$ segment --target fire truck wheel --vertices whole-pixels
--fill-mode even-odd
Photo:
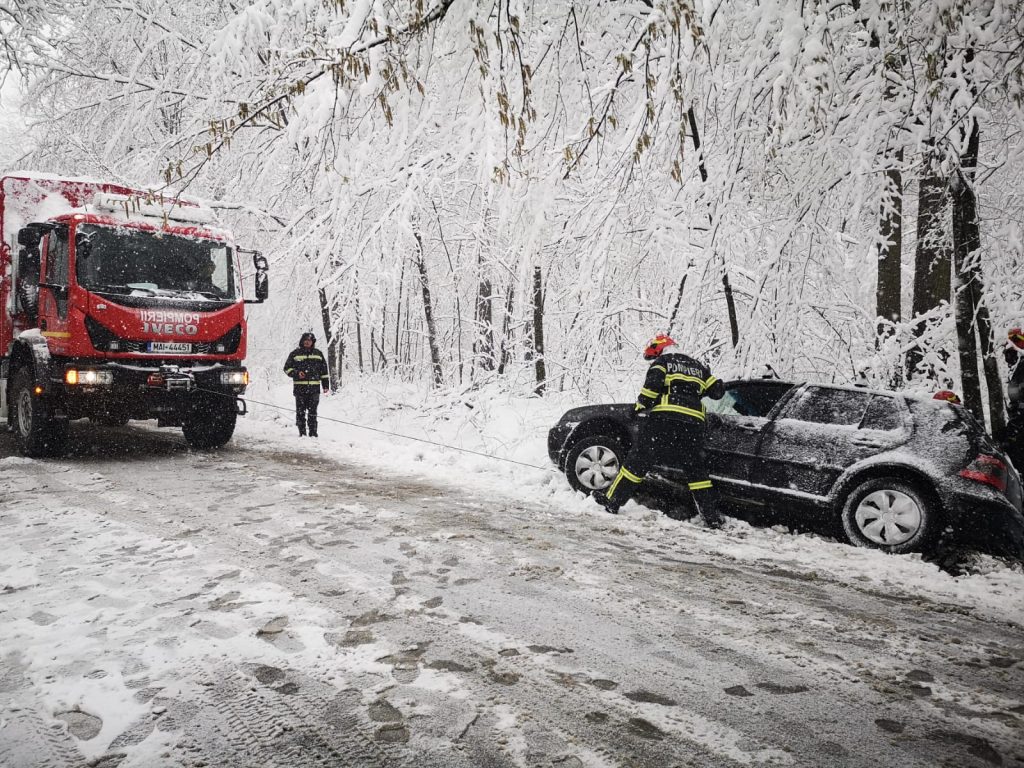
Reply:
[[[182,422],[184,437],[191,447],[202,449],[219,448],[229,441],[234,431],[237,416],[233,397],[212,395],[196,397],[191,404]]]
[[[68,422],[53,420],[45,401],[34,392],[34,383],[29,371],[25,368],[20,368],[15,374],[12,381],[12,410],[14,417],[16,439],[19,449],[24,455],[32,457],[50,456],[59,454],[66,445],[68,434]]]

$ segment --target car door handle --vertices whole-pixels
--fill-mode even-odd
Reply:
[[[750,432],[755,432],[759,431],[759,427],[756,425],[751,423],[737,422],[736,425],[737,428],[743,431]]]

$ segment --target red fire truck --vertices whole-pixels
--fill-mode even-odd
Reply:
[[[252,252],[255,286],[254,299],[243,298],[239,254],[230,232],[216,225],[214,211],[197,203],[98,181],[22,174],[0,178],[0,409],[23,454],[37,456],[57,454],[67,446],[70,420],[89,418],[99,423],[122,424],[131,419],[157,419],[160,426],[180,426],[190,446],[216,448],[228,441],[245,406],[240,397],[247,385],[245,303],[261,303],[268,295],[267,263],[258,252]]]

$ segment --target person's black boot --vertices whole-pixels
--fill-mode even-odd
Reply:
[[[603,491],[599,490],[592,490],[591,495],[609,514],[618,514],[621,507],[621,505],[609,499]]]
[[[723,527],[724,521],[721,515],[718,511],[716,501],[712,498],[706,498],[698,501],[695,497],[694,503],[706,527],[713,530],[717,530]]]

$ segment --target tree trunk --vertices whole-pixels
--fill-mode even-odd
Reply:
[[[738,346],[739,338],[738,321],[733,293],[729,280],[727,269],[723,258],[723,267],[722,277],[723,289],[725,294],[731,333],[732,344],[734,348]]]
[[[329,302],[325,290],[322,286],[318,291],[322,323],[324,332],[326,355],[328,366],[331,390],[336,391],[341,383],[341,360],[342,340],[341,335],[334,332]]]
[[[358,284],[358,274],[356,271],[355,278],[356,284],[354,302],[358,364],[360,374],[364,373],[362,333],[362,320],[359,299]]]
[[[879,226],[880,241],[878,251],[876,303],[876,315],[878,319],[878,336],[881,341],[893,334],[895,324],[899,323],[902,317],[901,296],[902,220],[903,185],[901,170],[897,167],[890,167],[885,173],[885,187],[882,197]],[[899,150],[892,158],[897,166],[902,163],[903,151]]]
[[[539,263],[534,266],[533,277],[533,344],[536,385],[534,391],[538,396],[543,396],[546,388],[546,375],[544,353],[544,326],[543,322],[544,306],[542,271]]]
[[[514,303],[515,288],[516,282],[511,280],[505,303],[502,334],[500,347],[501,347],[497,374],[503,375],[510,359],[510,348],[509,344],[510,340],[512,311]]]
[[[400,365],[402,358],[400,347],[400,333],[402,317],[402,302],[404,290],[404,277],[406,265],[406,261],[404,258],[401,263],[399,283],[398,286],[398,297],[396,303],[396,313],[394,343],[394,358],[396,367]],[[417,240],[419,243],[419,237],[417,234]],[[382,336],[382,345],[383,343],[383,334]]]
[[[961,241],[955,249],[955,265],[957,280],[955,300],[956,325],[961,376],[963,401],[964,405],[981,423],[985,423],[977,361],[978,354],[974,323],[975,305],[973,288],[970,272],[966,265],[966,247]],[[954,234],[960,234],[963,224],[960,220],[964,214],[958,206],[954,213]]]
[[[724,255],[722,255],[722,283],[726,301],[731,334],[732,344],[734,348],[738,345],[739,340],[738,321],[733,293],[729,279],[728,270]],[[702,182],[706,182],[708,178],[704,155],[701,149],[701,142],[698,127],[693,109],[691,106],[688,111],[688,117],[694,149],[698,157],[698,166]],[[685,285],[685,274],[680,284],[679,294],[676,305],[677,310],[682,297],[682,292]],[[709,226],[712,226],[712,245],[714,240],[713,217],[709,211]],[[672,314],[671,326],[675,318],[675,309]]]
[[[956,321],[961,369],[964,385],[964,404],[981,422],[985,422],[978,373],[978,351],[973,332],[977,329],[989,403],[990,431],[994,434],[1001,433],[1005,424],[1005,415],[1002,384],[994,351],[991,322],[987,306],[984,302],[984,284],[980,261],[981,242],[974,182],[980,138],[980,130],[976,120],[972,119],[968,144],[953,186],[953,229],[958,287],[965,295],[962,300],[958,295]]]
[[[492,294],[492,285],[490,280],[481,277],[478,288],[475,312],[475,322],[478,330],[473,349],[474,359],[474,368],[478,366],[483,371],[493,371],[495,366]]]
[[[907,353],[907,376],[912,379],[919,374],[918,368],[924,357],[921,340],[927,329],[926,321],[919,318],[930,313],[944,301],[949,301],[951,288],[951,261],[946,234],[946,196],[948,185],[946,179],[935,174],[936,162],[929,156],[919,184],[919,201],[912,310],[915,321],[913,331],[919,342]]]
[[[680,283],[676,299],[666,332],[670,337],[674,329],[676,321],[684,293],[685,285],[687,278],[687,274],[684,273]],[[641,322],[644,320],[641,316]]]
[[[437,335],[432,306],[421,236],[418,232],[414,232],[414,236],[417,242],[417,265],[419,272],[427,334],[433,373],[433,385],[439,387],[443,384],[442,368],[437,339]]]

